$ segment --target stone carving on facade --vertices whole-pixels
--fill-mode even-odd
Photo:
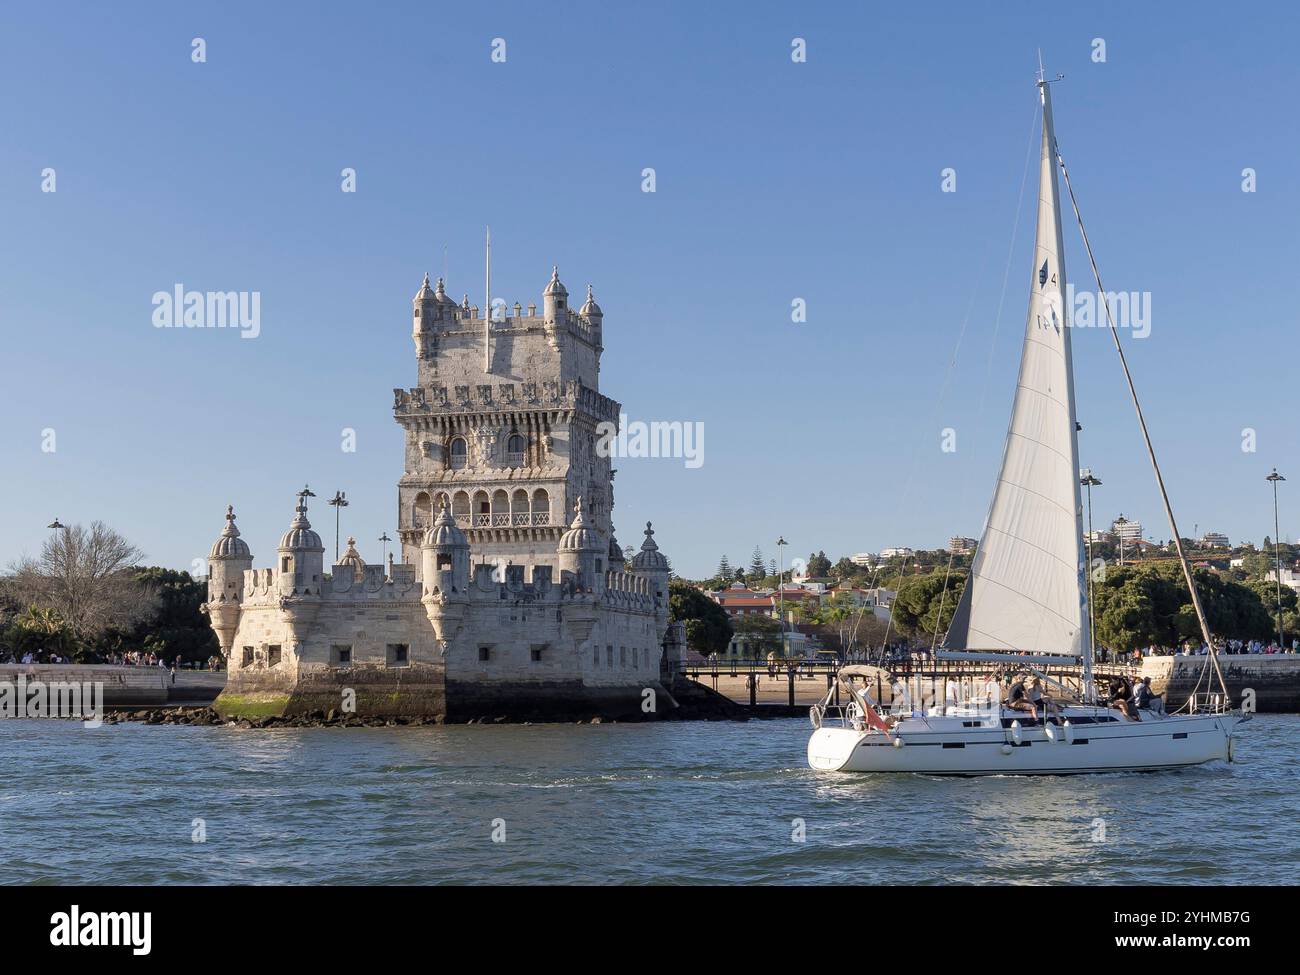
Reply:
[[[394,397],[394,404],[393,409],[398,411],[406,409],[409,401],[409,393],[405,390],[396,388],[393,389]]]
[[[481,427],[473,433],[473,442],[476,450],[477,464],[484,466],[493,466],[495,450],[498,440],[498,432],[485,427]]]
[[[492,405],[492,387],[488,384],[480,384],[476,386],[477,398],[480,403],[488,406]]]
[[[455,398],[458,406],[468,406],[470,401],[470,390],[468,385],[457,385],[455,388]]]
[[[538,401],[538,390],[536,382],[524,382],[522,388],[523,398],[530,404],[536,404]]]
[[[504,405],[513,405],[515,402],[515,388],[514,384],[502,384],[498,386],[498,394],[500,402]]]
[[[448,392],[446,386],[437,386],[432,388],[431,393],[433,404],[439,408],[446,408],[448,404]]]

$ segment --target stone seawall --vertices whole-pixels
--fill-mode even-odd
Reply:
[[[104,665],[0,664],[0,683],[16,684],[19,675],[23,675],[29,687],[33,681],[80,683],[101,683],[103,688],[103,707],[159,705],[167,703],[171,681],[170,672],[160,667],[139,667]]]
[[[1263,713],[1300,713],[1300,655],[1219,655],[1219,660],[1234,706],[1241,706],[1245,692],[1249,689],[1254,691],[1256,711]],[[1164,695],[1170,707],[1180,706],[1193,691],[1207,661],[1203,656],[1162,656],[1144,658],[1141,676],[1151,676],[1153,690]]]
[[[385,669],[364,667],[307,672],[295,678],[269,671],[237,671],[231,674],[224,689],[212,705],[225,718],[283,718],[335,711],[344,714],[349,699],[354,710],[347,712],[366,717],[432,717],[446,715],[446,695],[443,668],[417,665],[405,668]]]

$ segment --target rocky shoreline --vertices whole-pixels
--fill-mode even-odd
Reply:
[[[667,713],[613,717],[589,714],[526,713],[485,715],[457,723],[471,725],[494,724],[563,724],[648,723],[662,721],[737,721],[802,716],[806,709],[798,707],[791,709],[783,705],[762,705],[754,707],[739,704],[693,681],[688,684],[677,683],[672,686],[676,707]],[[169,706],[135,709],[122,709],[106,712],[103,717],[104,724],[141,723],[148,725],[223,726],[247,729],[337,727],[354,728],[439,726],[449,723],[441,716],[417,717],[348,714],[336,709],[311,711],[302,715],[228,719],[209,706]]]
[[[608,715],[525,712],[514,714],[487,714],[460,722],[448,722],[441,716],[390,716],[349,714],[337,709],[315,710],[300,715],[245,718],[226,718],[209,706],[168,706],[141,708],[124,708],[108,711],[103,716],[103,724],[140,723],[150,725],[223,726],[249,729],[328,727],[356,728],[437,726],[452,723],[472,725],[493,724],[565,724],[647,723],[663,721],[742,721],[801,716],[807,711],[802,707],[790,708],[784,705],[742,705],[696,682],[679,679],[672,686],[673,709],[663,713],[614,717]]]

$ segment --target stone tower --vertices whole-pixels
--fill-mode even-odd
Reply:
[[[395,392],[394,417],[405,433],[404,472],[398,483],[399,527],[403,561],[422,567],[422,537],[444,504],[480,561],[557,569],[557,546],[572,517],[579,495],[584,499],[586,526],[604,541],[592,577],[606,570],[613,493],[610,458],[599,456],[597,424],[618,421],[620,405],[599,393],[600,356],[603,350],[603,314],[589,287],[586,301],[577,313],[569,307],[567,291],[555,268],[542,294],[542,309],[517,305],[494,321],[490,312],[448,298],[441,278],[431,287],[427,274],[412,303],[418,386]]]
[[[240,537],[232,506],[227,506],[225,527],[211,548],[209,556],[209,593],[207,604],[213,628],[217,634],[222,654],[228,657],[238,625],[244,594],[244,572],[252,568],[252,556],[248,545]]]

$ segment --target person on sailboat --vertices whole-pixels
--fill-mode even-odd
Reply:
[[[1112,692],[1110,702],[1111,706],[1120,710],[1132,721],[1141,721],[1133,699],[1133,691],[1127,677],[1120,676],[1112,681]]]
[[[1029,702],[1037,708],[1042,708],[1047,716],[1052,716],[1059,712],[1059,705],[1043,692],[1041,680],[1035,676],[1028,693]]]
[[[1147,710],[1163,718],[1166,714],[1162,696],[1151,691],[1151,678],[1148,674],[1141,679],[1134,690],[1134,694],[1138,708]]]
[[[1018,711],[1028,711],[1036,721],[1038,715],[1037,705],[1030,698],[1026,689],[1023,679],[1017,678],[1009,690],[1006,703],[1010,709]]]

